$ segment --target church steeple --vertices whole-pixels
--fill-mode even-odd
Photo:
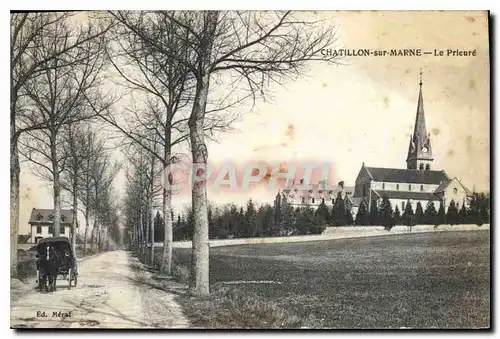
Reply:
[[[425,120],[422,89],[422,71],[420,71],[419,93],[415,123],[413,136],[410,138],[410,142],[407,159],[407,168],[410,169],[429,170],[432,160],[433,162],[430,136],[427,132]]]

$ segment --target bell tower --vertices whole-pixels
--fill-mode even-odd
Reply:
[[[419,93],[416,117],[413,134],[410,138],[408,153],[406,161],[407,163],[407,169],[418,170],[430,170],[432,161],[433,161],[430,134],[427,133],[424,111],[422,89],[422,69],[420,72]]]

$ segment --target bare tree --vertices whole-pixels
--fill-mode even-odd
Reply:
[[[13,13],[11,17],[11,33],[10,60],[11,64],[10,109],[10,129],[11,205],[11,276],[17,276],[17,237],[19,225],[19,178],[20,170],[18,150],[18,139],[26,132],[46,128],[46,121],[37,119],[31,110],[26,107],[28,101],[25,97],[24,87],[30,81],[39,76],[46,70],[54,67],[53,60],[75,48],[104,34],[109,28],[105,28],[94,25],[81,26],[75,34],[71,35],[74,39],[68,40],[67,44],[58,49],[53,49],[51,54],[38,53],[44,42],[43,37],[54,29],[56,25],[67,20],[72,17],[73,13]]]
[[[189,114],[187,110],[192,99],[193,87],[193,78],[186,63],[164,54],[151,44],[152,40],[166,48],[176,49],[180,58],[187,58],[188,47],[184,42],[182,28],[174,24],[164,12],[142,12],[121,11],[109,13],[118,24],[114,26],[117,34],[116,42],[110,51],[112,63],[116,71],[125,81],[126,88],[135,93],[141,93],[143,97],[143,107],[129,110],[131,114],[124,124],[111,117],[105,116],[106,120],[157,158],[161,164],[164,173],[175,158],[172,151],[174,147],[187,140],[189,136],[187,124]],[[165,234],[160,271],[170,275],[171,269],[173,230],[171,217],[172,203],[172,192],[165,185],[162,192],[162,207],[165,223]],[[223,118],[208,120],[203,127],[206,132],[226,129],[238,116],[228,115]],[[150,130],[159,137],[159,147],[153,150],[147,137],[145,137],[144,130]],[[175,15],[174,11],[169,14]]]
[[[83,240],[83,255],[86,255],[87,248],[88,234],[90,227],[90,219],[93,212],[93,203],[94,189],[93,184],[94,182],[92,169],[97,168],[96,162],[100,161],[100,158],[104,155],[106,150],[104,146],[104,142],[98,136],[97,132],[92,130],[91,127],[77,133],[82,133],[85,140],[80,141],[86,146],[81,148],[89,153],[81,152],[80,154],[84,160],[80,169],[77,189],[78,189],[77,195],[81,202],[82,207],[81,210],[85,219],[85,228]],[[71,177],[77,171],[72,171],[68,175],[68,181],[71,181]],[[73,161],[69,161],[68,169],[71,169]],[[74,158],[74,163],[79,162]]]
[[[152,211],[155,199],[162,193],[163,189],[161,182],[162,169],[158,161],[154,155],[141,146],[136,143],[130,143],[128,149],[124,150],[129,161],[127,180],[127,186],[128,190],[134,190],[135,199],[127,207],[137,211],[140,220],[137,222],[140,224],[139,231],[141,235],[140,248],[140,255],[146,260],[147,255],[145,252],[145,244],[151,243],[151,251],[149,255],[150,262],[154,264],[154,232]],[[151,147],[154,150],[156,146],[153,139]]]
[[[102,251],[107,250],[111,240],[115,244],[119,242],[119,218],[120,220],[118,209],[117,197],[112,185],[108,185],[101,196],[101,201],[98,212],[98,217],[102,226],[99,231],[99,234],[97,247]]]
[[[185,50],[181,55],[174,49],[150,39],[149,43],[165,55],[185,64],[196,80],[191,113],[188,121],[192,159],[195,164],[206,164],[208,156],[204,130],[209,97],[214,79],[223,80],[228,77],[233,87],[245,86],[252,95],[252,99],[263,96],[267,87],[271,83],[283,84],[286,78],[296,78],[304,73],[309,62],[314,61],[335,64],[339,61],[336,56],[322,56],[320,50],[331,46],[336,42],[336,27],[326,22],[307,20],[307,13],[277,12],[225,12],[209,11],[201,12],[185,11],[174,14],[165,13],[171,23],[178,26],[178,35],[188,47],[188,57],[185,57]],[[202,181],[192,185],[192,202],[195,224],[193,243],[193,260],[191,280],[191,292],[198,295],[205,295],[209,293],[209,263],[207,197],[206,183]],[[147,34],[142,34],[141,38],[148,39]]]
[[[109,191],[114,179],[119,171],[121,166],[118,162],[113,162],[109,153],[103,148],[101,148],[99,153],[93,151],[93,160],[90,164],[90,189],[91,187],[90,202],[91,210],[94,216],[94,223],[91,234],[91,252],[94,248],[94,242],[97,246],[98,251],[102,250],[101,232],[103,223],[104,215],[102,212],[103,204],[109,197]]]
[[[58,52],[73,41],[71,34],[72,29],[66,21],[59,21],[40,38],[40,45],[37,49],[34,57],[39,56],[44,59],[51,55],[59,54],[48,63],[50,67],[40,72],[40,76],[28,80],[23,87],[26,94],[26,109],[32,113],[24,117],[35,119],[45,125],[44,129],[31,130],[26,133],[27,137],[23,139],[23,154],[30,161],[41,167],[48,173],[53,184],[54,202],[54,236],[59,236],[60,232],[61,210],[61,189],[60,176],[69,155],[65,154],[62,146],[63,140],[63,127],[81,121],[90,119],[95,116],[95,112],[89,108],[88,100],[96,102],[101,100],[101,95],[99,89],[101,82],[101,71],[104,65],[103,50],[104,38],[90,40],[74,48],[63,53]]]
[[[63,169],[61,180],[61,184],[64,189],[69,192],[72,198],[72,207],[76,219],[79,208],[78,202],[83,198],[79,193],[83,180],[88,173],[84,172],[89,170],[86,164],[92,160],[93,151],[93,147],[90,127],[86,124],[79,123],[68,125],[64,130],[64,145],[63,143],[64,152],[67,156],[65,165]],[[73,249],[76,249],[76,229],[74,224],[71,239]],[[78,227],[78,218],[77,220],[76,227]]]

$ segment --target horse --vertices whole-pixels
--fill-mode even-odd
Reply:
[[[60,255],[53,245],[49,244],[44,246],[45,252],[39,260],[40,274],[40,280],[39,284],[40,290],[44,288],[46,292],[51,292],[56,290],[56,281],[59,269],[61,265],[61,260]]]

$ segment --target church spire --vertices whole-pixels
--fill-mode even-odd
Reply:
[[[424,141],[427,137],[426,123],[425,120],[423,100],[422,87],[422,70],[420,71],[419,94],[418,101],[416,118],[414,128],[413,138],[417,147],[421,147],[423,145],[418,143]]]
[[[416,116],[413,135],[410,141],[410,145],[407,158],[407,169],[430,169],[430,162],[433,160],[429,134],[427,133],[424,110],[422,88],[423,83],[422,80],[422,70],[420,70],[419,92]]]

